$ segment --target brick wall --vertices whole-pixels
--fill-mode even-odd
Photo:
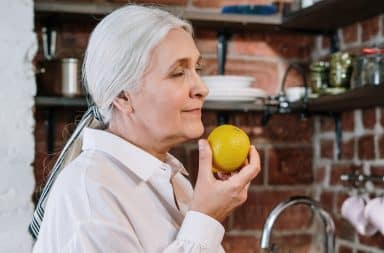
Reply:
[[[384,150],[384,142],[380,138],[380,129],[370,127],[365,138],[360,138],[362,127],[357,123],[359,112],[350,112],[343,115],[343,128],[345,132],[344,154],[341,162],[336,162],[333,135],[333,122],[327,118],[311,118],[303,120],[297,115],[276,115],[271,118],[267,126],[260,125],[261,113],[256,112],[242,113],[229,113],[229,123],[239,126],[247,132],[256,146],[262,158],[262,171],[252,184],[247,202],[233,213],[225,222],[227,232],[223,243],[228,253],[259,252],[259,241],[263,224],[270,210],[281,201],[293,195],[305,195],[312,196],[321,201],[334,215],[337,225],[338,241],[337,252],[375,251],[379,252],[381,236],[359,239],[364,241],[364,245],[357,244],[357,239],[348,223],[340,218],[339,212],[342,199],[346,197],[346,189],[338,186],[337,173],[354,163],[359,159],[357,144],[368,145],[373,141],[376,148],[374,155],[365,149],[361,152],[372,159],[363,163],[370,165],[378,163],[374,170],[380,170],[379,152]],[[284,70],[289,62],[296,61],[307,63],[313,58],[324,57],[328,52],[326,39],[294,34],[250,33],[241,32],[233,36],[229,42],[226,73],[248,75],[254,76],[256,80],[253,86],[262,88],[273,94],[279,91]],[[304,207],[297,206],[291,208],[283,213],[275,226],[272,241],[277,243],[279,252],[323,252],[323,238],[315,238],[319,233],[318,217],[313,217],[311,212]],[[82,56],[92,25],[62,24],[58,28],[58,56]],[[196,41],[205,61],[205,74],[217,74],[216,51],[216,33],[211,30],[197,29],[196,34]],[[37,114],[35,171],[38,183],[42,182],[44,163],[47,171],[53,157],[46,155],[44,120],[44,111],[38,109]],[[196,178],[198,152],[196,142],[188,142],[171,150],[190,170],[192,181]],[[213,0],[165,0],[156,2],[174,5],[184,5],[190,8],[218,8],[225,4],[236,3],[260,3],[265,1],[259,0],[247,1]],[[82,112],[82,107],[73,109],[58,109],[55,151],[59,151],[63,138],[62,130],[71,129],[75,112]],[[363,37],[362,28],[356,28],[355,34],[352,26],[340,31],[343,40],[358,44],[354,38]],[[204,111],[203,120],[206,127],[205,136],[217,125],[217,113],[213,111]],[[381,112],[378,108],[374,113],[368,110],[363,113],[367,125],[371,126],[382,120]],[[288,77],[287,86],[303,84],[294,71]],[[370,42],[372,36],[364,35]],[[349,239],[345,239],[344,233],[348,233]],[[126,2],[121,0],[115,0],[112,2]],[[331,181],[331,170],[334,174]],[[37,58],[41,57],[40,51]]]
[[[342,146],[343,152],[340,160],[336,160],[336,149],[333,118],[316,118],[314,128],[314,151],[315,195],[332,214],[336,224],[337,232],[337,251],[354,253],[371,252],[384,252],[384,247],[383,235],[377,234],[371,237],[366,237],[358,235],[350,224],[342,218],[340,212],[342,203],[348,196],[350,189],[348,185],[340,183],[340,174],[356,171],[384,176],[384,140],[383,135],[384,131],[384,108],[373,108],[371,109],[350,111],[342,114],[342,125],[343,133]],[[362,47],[383,46],[384,38],[384,16],[378,16],[346,27],[338,31],[341,49],[354,54],[360,54]],[[325,57],[329,52],[329,43],[322,37],[316,39],[316,48],[313,52],[314,57]],[[383,184],[369,185],[365,188],[374,196],[383,192]]]
[[[0,53],[2,60],[0,64],[1,89],[0,96],[0,105],[1,109],[0,118],[1,123],[0,128],[1,137],[0,148],[0,225],[0,252],[17,252],[24,253],[31,251],[32,241],[27,229],[33,210],[33,204],[31,200],[31,195],[35,183],[31,164],[34,159],[34,139],[33,132],[34,126],[33,111],[34,97],[36,90],[32,61],[37,49],[37,43],[33,28],[33,2],[29,0],[6,0],[0,2],[0,15],[2,19],[0,23]]]

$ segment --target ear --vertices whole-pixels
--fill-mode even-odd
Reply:
[[[130,94],[126,91],[122,91],[113,101],[112,103],[113,105],[116,109],[117,110],[123,113],[129,113],[133,112],[132,100],[131,99]]]

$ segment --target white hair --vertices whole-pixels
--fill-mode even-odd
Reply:
[[[85,56],[83,67],[83,82],[86,89],[95,104],[98,108],[103,119],[107,125],[110,120],[113,100],[124,90],[133,90],[139,87],[138,81],[143,75],[145,70],[149,63],[151,51],[168,32],[174,28],[182,28],[192,35],[192,28],[190,24],[165,11],[152,7],[147,7],[135,5],[128,5],[114,11],[103,19],[96,27],[91,34]]]

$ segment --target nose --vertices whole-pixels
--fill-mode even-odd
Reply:
[[[191,97],[205,98],[208,95],[209,91],[207,87],[200,77],[196,72],[193,79],[192,77],[192,80]]]

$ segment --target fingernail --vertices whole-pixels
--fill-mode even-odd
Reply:
[[[198,144],[199,150],[203,150],[205,145],[203,140],[201,138],[198,142]]]

